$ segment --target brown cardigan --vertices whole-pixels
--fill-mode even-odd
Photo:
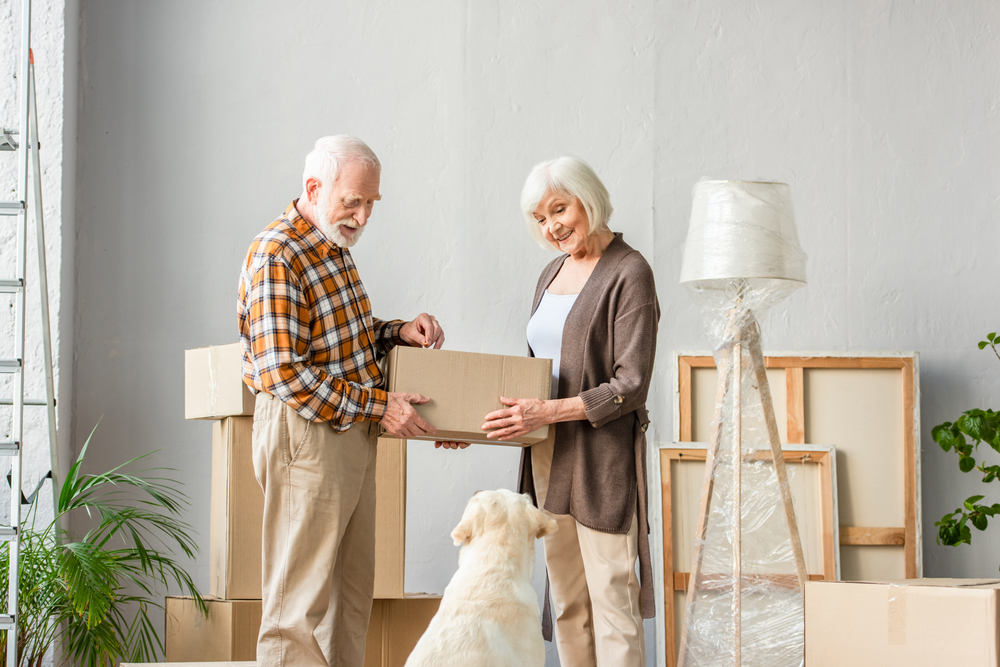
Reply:
[[[639,522],[638,547],[640,566],[640,604],[643,619],[655,616],[648,532],[646,456],[645,433],[649,420],[645,404],[653,370],[659,310],[652,270],[640,253],[627,245],[618,233],[596,265],[566,318],[562,336],[558,397],[583,397],[587,420],[556,423],[554,448],[545,507],[551,513],[572,515],[579,523],[602,532],[622,534],[629,532],[634,511]],[[568,255],[561,255],[544,269],[538,282],[532,308],[533,315],[544,292],[559,271]],[[521,460],[519,490],[530,494],[536,502],[531,466],[530,448],[524,448]],[[546,631],[551,623],[546,594]]]

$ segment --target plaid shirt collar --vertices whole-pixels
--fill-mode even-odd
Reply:
[[[298,197],[289,204],[285,211],[284,217],[288,223],[297,230],[302,237],[304,242],[322,258],[326,258],[327,254],[343,254],[343,249],[327,238],[318,227],[305,219],[297,209]]]

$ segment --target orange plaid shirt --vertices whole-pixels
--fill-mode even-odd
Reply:
[[[338,431],[346,431],[354,422],[366,420],[379,421],[388,403],[378,359],[397,344],[404,344],[399,335],[403,320],[383,321],[372,317],[370,302],[349,251],[330,242],[295,209],[296,199],[277,220],[264,229],[252,242],[240,278],[237,308],[244,361],[243,367],[244,381],[256,392],[271,393],[311,421],[328,421]]]

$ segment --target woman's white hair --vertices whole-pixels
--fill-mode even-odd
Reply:
[[[613,210],[608,191],[594,170],[582,159],[572,156],[565,156],[540,163],[534,167],[527,178],[521,193],[521,207],[529,233],[543,248],[552,249],[551,244],[546,241],[534,213],[540,202],[549,191],[558,192],[579,199],[587,214],[590,234],[606,230]]]
[[[320,138],[316,141],[313,149],[306,157],[303,178],[303,188],[306,189],[306,181],[310,178],[316,178],[325,186],[332,184],[336,179],[340,169],[343,165],[351,161],[356,161],[380,171],[381,166],[377,157],[369,146],[359,138],[348,135],[333,135]]]

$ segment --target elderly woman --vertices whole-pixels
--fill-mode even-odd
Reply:
[[[553,359],[553,400],[503,398],[508,408],[488,414],[483,429],[492,431],[487,437],[505,441],[547,424],[555,424],[554,438],[523,450],[519,486],[559,523],[559,531],[543,539],[555,616],[557,646],[562,666],[645,666],[642,618],[653,617],[654,607],[648,537],[645,432],[649,421],[645,405],[653,367],[659,310],[652,270],[643,257],[607,226],[612,212],[608,191],[590,166],[578,158],[564,157],[537,165],[529,175],[520,197],[530,236],[542,246],[562,253],[540,273],[526,334],[532,356]],[[546,638],[552,638],[548,595],[545,614]],[[641,586],[634,571],[639,558]]]

